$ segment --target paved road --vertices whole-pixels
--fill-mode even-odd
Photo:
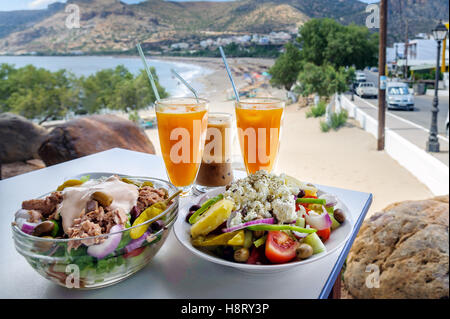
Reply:
[[[415,97],[415,107],[414,111],[391,110],[387,111],[402,118],[408,120],[425,128],[430,130],[431,124],[431,109],[433,100],[432,96],[420,95]],[[438,133],[445,136],[445,123],[449,110],[449,97],[439,97],[438,129]],[[376,84],[378,83],[378,74],[370,71],[365,71],[367,80]],[[378,106],[378,99],[363,99],[366,101],[375,106]]]

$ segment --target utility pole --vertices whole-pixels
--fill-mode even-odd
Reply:
[[[406,80],[408,76],[408,48],[409,44],[408,33],[408,22],[405,17],[405,35],[404,54],[405,63],[404,68],[404,79]]]
[[[386,49],[387,27],[387,0],[380,0],[380,23],[379,50],[379,63],[378,67],[379,73],[378,105],[378,150],[384,150],[385,144],[385,102],[386,84]]]

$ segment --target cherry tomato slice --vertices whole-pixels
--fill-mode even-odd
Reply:
[[[261,246],[257,248],[256,247],[252,247],[251,251],[247,264],[264,264],[265,259],[264,254],[264,246]]]
[[[331,230],[330,228],[325,228],[327,229],[319,230],[316,232],[319,237],[321,238],[322,242],[323,242],[327,241],[330,236]]]
[[[123,255],[124,258],[128,258],[135,257],[141,254],[146,247],[141,247],[136,249],[135,249],[130,252]]]
[[[296,257],[296,249],[298,245],[298,242],[288,236],[285,232],[279,231],[269,231],[266,241],[265,248],[265,254],[268,260],[273,263],[285,263],[290,261]]]

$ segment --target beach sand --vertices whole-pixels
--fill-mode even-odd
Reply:
[[[385,152],[376,150],[376,140],[373,136],[361,129],[357,123],[350,119],[345,127],[326,133],[320,131],[320,119],[312,118],[306,118],[306,108],[299,108],[297,104],[287,105],[285,116],[280,149],[277,166],[275,172],[279,173],[283,172],[305,181],[315,183],[371,193],[375,196],[367,217],[394,202],[406,200],[425,199],[433,196],[428,188]],[[234,114],[233,102],[227,99],[231,93],[231,85],[221,59],[197,58],[198,59],[170,58],[200,65],[212,69],[212,73],[198,80],[203,83],[205,88],[200,94],[209,100],[211,112],[228,112]],[[239,70],[257,71],[262,72],[273,64],[273,60],[244,58],[246,59],[229,59],[229,64],[232,69],[236,84],[240,89],[248,84]],[[282,90],[269,87],[258,91],[257,95],[268,95],[285,98],[287,94]],[[234,143],[234,166],[239,169],[243,168],[242,160],[239,147],[235,136]],[[157,129],[145,130],[156,147],[158,155],[160,153]]]

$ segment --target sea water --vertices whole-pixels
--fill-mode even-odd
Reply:
[[[88,76],[95,73],[100,70],[110,68],[114,68],[119,65],[123,65],[132,73],[136,75],[143,67],[142,60],[138,57],[91,56],[0,56],[0,63],[14,64],[18,68],[30,64],[40,68],[44,68],[53,71],[64,69],[71,72],[77,76]],[[198,79],[212,72],[212,70],[197,65],[181,62],[167,61],[152,59],[147,59],[147,63],[149,67],[155,67],[157,75],[161,84],[171,96],[192,96],[191,92],[172,75],[170,70],[173,68],[195,89],[200,93],[204,88]]]

